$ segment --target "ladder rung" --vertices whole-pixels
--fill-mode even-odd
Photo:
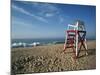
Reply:
[[[75,34],[68,34],[68,36],[75,36]]]
[[[67,44],[74,44],[74,40],[73,42],[67,42]]]
[[[67,38],[67,40],[74,40],[74,38]]]
[[[65,48],[71,48],[75,46],[73,46],[68,46]]]
[[[67,44],[73,44],[74,42],[74,38],[67,38]]]

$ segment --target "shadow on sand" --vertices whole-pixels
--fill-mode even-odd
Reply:
[[[87,56],[96,55],[96,49],[88,49],[88,55]],[[81,58],[86,56],[87,55],[85,54],[80,56],[77,58]],[[85,52],[85,50],[80,50],[83,51]]]

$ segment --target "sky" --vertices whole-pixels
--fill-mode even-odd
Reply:
[[[48,3],[34,2],[18,1],[12,1],[11,10],[11,36],[13,39],[20,38],[18,39],[23,38],[34,38],[32,39],[39,38],[65,38],[65,32],[67,29],[68,24],[71,24],[75,22],[75,20],[79,19],[80,20],[84,21],[87,33],[86,37],[89,38],[96,38],[96,7],[94,6],[78,5],[64,4]]]

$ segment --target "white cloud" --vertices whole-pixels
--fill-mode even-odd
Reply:
[[[51,13],[50,13],[46,13],[45,16],[47,17],[51,17],[55,15]]]
[[[43,22],[48,23],[47,20],[40,16],[39,16],[32,14],[24,9],[13,4],[12,3],[12,8],[22,13],[35,18],[36,19]]]
[[[32,14],[31,14],[25,10],[24,9],[12,4],[12,8],[18,11],[27,15],[32,16]]]
[[[62,15],[61,15],[61,10],[59,8],[57,8],[57,6],[55,4],[49,4],[49,3],[38,3],[39,2],[27,3],[26,1],[24,4],[31,4],[34,8],[36,8],[36,9],[39,10],[35,12],[35,14],[33,14],[28,11],[27,11],[24,9],[13,4],[12,4],[12,8],[22,13],[32,17],[33,17],[38,20],[43,22],[48,23],[48,20],[47,20],[50,17],[59,19],[59,23],[62,23],[64,21],[64,17],[62,17]],[[34,12],[34,11],[33,12]]]
[[[33,7],[38,8],[36,9],[40,12],[36,13],[42,16],[48,17],[52,17],[56,15],[59,15],[60,12],[58,8],[53,4],[46,3],[42,3],[34,2],[35,3],[31,3]]]

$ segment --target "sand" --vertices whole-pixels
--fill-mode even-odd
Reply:
[[[88,54],[86,57],[85,52],[85,51],[82,47],[82,49],[79,56],[76,60],[75,62],[72,57],[73,57],[73,54],[72,49],[68,49],[67,48],[66,53],[61,52],[63,51],[63,44],[57,44],[53,45],[41,46],[32,47],[22,48],[12,48],[11,51],[11,70],[12,75],[18,74],[31,73],[49,72],[55,72],[66,71],[83,70],[96,69],[96,41],[94,40],[91,41],[89,41],[87,42],[88,48]]]

